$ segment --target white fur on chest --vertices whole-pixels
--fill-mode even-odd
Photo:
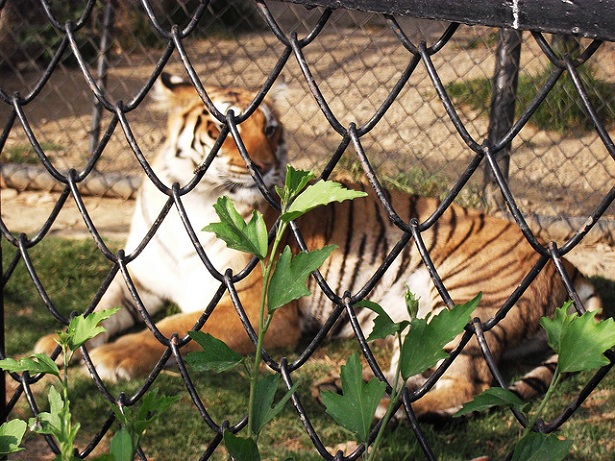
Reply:
[[[418,317],[423,318],[432,310],[433,302],[432,296],[433,282],[426,267],[419,267],[410,273],[408,277],[387,288],[370,300],[380,303],[394,322],[399,322],[409,319],[407,308],[404,300],[407,289],[419,300],[419,306]]]
[[[143,251],[129,266],[130,273],[140,284],[161,298],[172,301],[184,312],[197,312],[205,309],[220,286],[220,282],[213,277],[199,256],[174,204],[152,239]],[[202,230],[208,224],[219,221],[213,206],[218,197],[196,189],[182,198],[182,202],[191,225],[207,257],[216,270],[222,274],[229,268],[236,272],[242,269],[250,258],[246,255],[227,248],[225,243],[213,234]],[[139,245],[168,198],[152,186],[147,185],[142,197],[138,198],[126,248],[128,252],[132,251]]]

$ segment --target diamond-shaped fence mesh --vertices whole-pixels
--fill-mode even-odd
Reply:
[[[162,71],[199,80],[203,86],[268,88],[274,79],[286,85],[277,107],[286,133],[289,159],[293,165],[327,175],[335,168],[389,187],[482,209],[517,223],[544,260],[569,257],[587,276],[599,275],[612,292],[615,221],[615,147],[611,138],[615,117],[615,48],[611,42],[584,37],[546,34],[550,29],[520,32],[484,26],[484,18],[468,19],[466,24],[394,15],[262,1],[68,1],[0,1],[0,137],[4,328],[3,358],[27,354],[40,336],[63,326],[72,311],[80,313],[103,291],[123,256],[119,256],[140,185],[150,179],[143,174],[143,163],[152,161],[166,137],[166,114],[152,107],[148,92]],[[228,456],[221,444],[222,428],[241,429],[245,407],[212,388],[245,396],[245,389],[220,378],[156,369],[144,381],[109,385],[97,378],[79,380],[74,393],[79,414],[88,414],[76,452],[88,459],[106,447],[116,426],[106,401],[138,406],[144,392],[153,386],[182,396],[177,404],[188,409],[177,418],[162,418],[142,441],[138,459],[207,459]],[[508,457],[518,424],[512,415],[507,428],[464,435],[475,439],[466,448],[457,448],[458,425],[447,425],[439,433],[409,417],[388,435],[385,459],[467,459],[488,453],[494,459]],[[271,459],[291,454],[297,459],[342,459],[333,446],[349,438],[346,433],[333,431],[323,409],[310,395],[307,381],[300,401],[295,399],[283,427],[274,423],[267,445],[282,447]],[[36,414],[45,406],[45,380],[14,374],[7,376],[4,418]],[[337,371],[352,345],[337,349],[325,342],[309,346],[308,381],[317,381],[330,370]],[[571,391],[570,404],[537,429],[546,432],[559,428],[603,380],[614,361]],[[24,459],[41,459],[58,445],[30,438]],[[601,413],[613,416],[614,397],[607,386]],[[592,442],[603,450],[612,453],[613,444],[603,433]],[[406,223],[408,245],[414,245],[416,227]],[[557,243],[547,248],[534,239],[538,236]],[[364,448],[346,453],[355,460]],[[179,353],[165,338],[169,354]],[[208,381],[209,390],[203,391],[200,381]],[[525,290],[536,274],[523,281]],[[388,361],[386,346],[381,354]]]

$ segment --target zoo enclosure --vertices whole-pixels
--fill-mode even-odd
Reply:
[[[404,52],[402,71],[393,72],[378,81],[381,61],[369,62],[368,58],[362,63],[373,72],[367,76],[388,89],[377,103],[362,94],[352,100],[360,102],[362,95],[371,105],[372,112],[366,119],[375,114],[376,121],[385,120],[390,107],[395,107],[396,101],[406,96],[406,86],[410,80],[418,86],[419,82],[412,81],[412,77],[418,75],[417,65],[420,61],[426,68],[423,77],[434,91],[426,95],[441,104],[443,108],[436,119],[441,129],[452,135],[444,139],[444,145],[454,136],[469,156],[465,160],[452,159],[466,165],[464,174],[446,187],[445,195],[451,198],[459,194],[481,163],[486,166],[486,179],[478,181],[492,184],[490,192],[501,191],[508,208],[531,240],[533,236],[526,226],[531,206],[520,205],[515,201],[514,180],[507,181],[505,172],[510,169],[506,153],[527,126],[534,109],[543,103],[558,77],[567,74],[578,76],[576,68],[606,48],[611,51],[610,44],[601,44],[601,40],[615,40],[613,2],[593,3],[582,8],[563,2],[519,2],[503,3],[494,8],[491,2],[430,2],[428,6],[418,2],[395,2],[393,6],[388,2],[324,2],[308,2],[312,5],[375,12],[378,23],[364,27],[363,31],[384,40],[394,39]],[[47,82],[61,67],[60,57],[69,47],[76,56],[80,55],[77,39],[82,24],[78,22],[76,29],[64,32],[66,25],[50,15],[48,19],[63,37],[56,54],[46,68],[42,78],[26,96],[14,93],[15,82],[2,82],[2,98],[5,108],[11,108],[9,118],[3,121],[4,130],[0,142],[3,154],[7,152],[17,121],[24,126],[28,143],[32,143],[38,159],[44,164],[45,169],[62,191],[62,196],[41,231],[32,237],[24,236],[19,240],[12,236],[11,229],[3,224],[3,238],[14,245],[26,249],[35,245],[44,238],[67,197],[72,193],[78,201],[82,187],[91,176],[97,175],[110,151],[106,144],[116,135],[118,119],[138,110],[145,92],[138,92],[138,96],[118,106],[108,94],[105,74],[114,61],[103,52],[98,60],[95,73],[91,73],[86,86],[95,94],[95,107],[90,126],[86,159],[80,159],[73,165],[77,170],[67,174],[55,168],[56,157],[46,155],[46,148],[36,141],[37,136],[28,132],[30,115],[25,113],[24,108],[35,102]],[[292,85],[301,77],[301,83],[315,98],[321,119],[328,124],[312,128],[311,137],[321,136],[334,141],[323,147],[298,140],[291,150],[299,162],[309,162],[322,170],[330,157],[321,155],[329,149],[336,158],[346,151],[353,135],[344,119],[336,116],[338,108],[343,107],[343,92],[330,81],[319,85],[318,70],[306,54],[312,41],[316,41],[327,25],[342,27],[335,23],[335,15],[325,10],[312,10],[307,20],[300,14],[295,18],[307,32],[302,40],[277,27],[273,13],[266,21],[274,32],[268,39],[275,44],[279,56],[295,57],[299,68],[289,72],[288,84]],[[439,68],[438,53],[450,46],[454,37],[461,33],[459,27],[451,22],[499,27],[498,69],[502,70],[496,79],[495,92],[488,125],[471,111],[463,112],[462,103],[450,99]],[[602,216],[612,211],[612,205],[615,194],[608,168],[612,171],[615,148],[603,120],[597,113],[578,78],[573,78],[576,92],[580,93],[603,155],[595,164],[607,168],[606,181],[596,184],[589,178],[585,178],[593,189],[587,194],[597,197],[586,210],[577,209],[584,201],[583,193],[572,207],[582,219],[581,223],[571,221],[572,238],[550,256],[557,258],[572,249],[593,228],[598,228],[608,221]],[[518,30],[531,30],[533,44],[553,66],[548,77],[532,102],[521,116],[511,117],[511,102],[515,100],[515,85],[505,83],[515,81],[514,73],[518,70]],[[190,38],[189,33],[184,37],[183,28],[156,27],[155,13],[149,7],[150,26],[167,46],[148,78],[146,87],[165,66],[181,70],[185,66],[189,74],[194,70],[184,45]],[[446,21],[440,34],[431,32],[431,42],[412,41],[400,24],[406,15]],[[408,132],[392,145],[378,146],[379,128],[375,125],[361,134],[365,152],[391,150],[420,156],[407,141],[417,134],[413,131]],[[558,55],[544,35],[545,33],[568,34],[588,38],[580,40],[581,46],[578,56]],[[114,2],[107,2],[99,15],[84,16],[83,24],[87,23],[86,19],[97,18],[108,27],[101,27],[100,50],[109,50],[110,27],[113,23]],[[276,58],[257,71],[266,76],[266,86],[287,67],[286,60]],[[252,87],[264,84],[255,70],[242,68],[232,71]],[[205,8],[188,10],[187,18],[194,14],[195,25],[204,20]],[[214,69],[216,74],[224,65],[233,66],[232,53],[221,58],[221,64]],[[202,68],[195,73],[206,82],[208,62],[198,62]],[[408,129],[395,118],[387,125],[394,129]],[[591,390],[608,370],[602,370],[586,389]],[[93,66],[85,62],[79,62],[81,69],[87,76]],[[168,63],[174,50],[183,50],[176,62]],[[267,15],[274,10],[258,2],[258,8]],[[563,183],[556,194],[578,185]],[[344,61],[338,63],[334,60],[329,75],[335,77],[334,64],[343,68]],[[351,22],[362,22],[361,17],[349,13]],[[557,134],[556,141],[565,144],[570,141]],[[3,275],[3,285],[10,276],[11,267]],[[425,451],[426,458],[434,458],[427,445]],[[127,135],[129,143],[136,141],[136,145],[141,145],[139,135],[134,141]],[[433,152],[421,153],[425,161]],[[9,174],[3,178],[8,185],[12,179]],[[100,135],[100,124],[109,128]],[[385,37],[379,32],[383,30],[393,34]],[[584,148],[593,152],[596,142],[591,140],[591,149]],[[3,166],[3,173],[11,171],[12,167]],[[608,228],[602,235],[613,237]],[[102,176],[114,180],[113,176],[106,172]],[[364,54],[375,51],[371,48],[364,48]],[[292,114],[290,106],[286,115],[290,120]],[[257,60],[258,48],[251,50]],[[14,171],[28,171],[28,167],[22,167]],[[510,102],[506,104],[497,102],[507,98]],[[571,156],[583,156],[578,152],[573,152]],[[449,160],[445,152],[443,164]],[[358,76],[349,72],[349,79]],[[560,425],[564,417],[553,424]],[[356,64],[345,55],[347,62]],[[433,144],[435,148],[444,150],[441,146]],[[378,164],[377,156],[371,163]],[[386,48],[374,50],[383,53]],[[300,118],[299,125],[307,122]],[[14,401],[7,406],[9,411]],[[161,140],[154,139],[153,145]],[[11,2],[4,2],[4,8]],[[322,163],[315,162],[319,157]]]

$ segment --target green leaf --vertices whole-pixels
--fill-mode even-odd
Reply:
[[[290,248],[286,246],[280,255],[271,278],[268,294],[268,310],[270,314],[280,307],[294,300],[310,294],[309,290],[306,286],[307,280],[311,273],[315,270],[319,268],[336,247],[335,245],[330,245],[323,248],[308,252],[301,252],[292,257]]]
[[[203,348],[203,351],[192,352],[186,355],[186,362],[196,371],[205,371],[212,370],[219,373],[230,370],[244,360],[244,356],[234,351],[230,348],[222,341],[209,334],[198,331],[191,331],[187,334]]]
[[[93,461],[116,461],[116,457],[112,454],[109,453],[94,457],[92,460]],[[81,461],[79,460],[77,459],[77,461]]]
[[[114,314],[121,309],[118,307],[116,308],[93,312],[87,316],[79,315],[72,318],[65,333],[59,333],[60,341],[67,345],[71,351],[75,351],[86,342],[106,330],[106,329],[98,324]]]
[[[401,372],[404,379],[419,374],[436,365],[438,361],[447,357],[449,355],[442,349],[462,331],[469,321],[472,313],[478,304],[482,295],[480,292],[474,299],[462,305],[457,305],[452,310],[445,309],[435,316],[433,316],[429,322],[425,319],[415,318],[411,320],[410,330],[403,343],[401,353]]]
[[[615,347],[615,321],[611,318],[597,322],[595,318],[597,311],[587,312],[580,316],[575,313],[568,315],[567,312],[570,304],[566,303],[560,308],[556,310],[553,320],[546,318],[541,319],[541,324],[547,333],[549,345],[558,353],[558,367],[561,372],[574,372],[591,370],[606,365],[610,363],[604,354],[608,350]]]
[[[124,427],[131,436],[133,449],[136,449],[140,439],[152,422],[159,417],[175,402],[179,400],[179,396],[166,396],[158,394],[159,390],[155,387],[144,395],[140,406],[125,406],[120,409],[116,405],[111,405],[113,410],[119,423]]]
[[[512,392],[507,389],[499,387],[494,387],[486,390],[480,394],[474,397],[472,401],[464,404],[462,408],[453,417],[458,417],[470,413],[484,411],[493,407],[504,406],[518,408],[522,408],[525,404],[525,402]]]
[[[279,375],[268,375],[257,382],[255,393],[255,403],[253,416],[252,429],[253,433],[258,435],[266,425],[279,413],[295,391],[300,381],[294,383],[290,390],[289,389],[274,407],[273,405],[274,399],[279,383]]]
[[[409,325],[409,322],[405,321],[399,323],[395,323],[381,306],[378,304],[368,300],[363,300],[356,303],[355,306],[368,308],[378,314],[374,319],[374,326],[367,340],[372,341],[376,339],[383,339],[389,336],[399,334]]]
[[[407,288],[405,294],[405,301],[408,314],[410,319],[416,318],[418,314],[419,308],[419,300],[415,297],[414,293],[411,292],[409,288]]]
[[[547,340],[550,347],[557,352],[560,350],[560,342],[564,323],[570,321],[567,314],[568,309],[572,305],[572,301],[567,301],[563,306],[555,311],[554,316],[552,320],[546,317],[541,319],[540,323],[547,333]]]
[[[159,392],[158,388],[154,388],[144,395],[139,411],[136,418],[132,423],[134,432],[139,435],[143,435],[148,426],[165,412],[167,411],[172,404],[179,400],[180,396],[179,395],[171,396],[159,395],[158,392]]]
[[[225,445],[234,461],[260,461],[260,456],[258,448],[254,440],[250,438],[244,438],[237,436],[229,431],[225,431],[223,435]]]
[[[59,392],[54,387],[50,387],[48,394],[48,399],[50,408],[49,412],[42,412],[38,414],[36,418],[30,418],[29,424],[33,432],[51,435],[56,439],[59,445],[61,453],[65,454],[72,453],[74,449],[74,442],[80,427],[79,423],[72,423],[72,416],[70,410],[70,403],[67,399],[65,402]]]
[[[253,255],[263,261],[267,255],[268,243],[268,236],[266,226],[262,214],[255,210],[249,222],[246,223],[229,198],[225,196],[219,198],[214,206],[215,211],[220,219],[220,223],[211,223],[202,230],[214,233],[220,239],[224,241],[229,248]]]
[[[31,418],[29,424],[33,431],[37,433],[53,435],[61,442],[65,439],[65,435],[62,429],[63,423],[63,419],[67,414],[66,410],[64,406],[64,402],[61,396],[55,387],[50,387],[48,394],[48,399],[50,406],[50,412],[40,412],[36,418]]]
[[[111,441],[109,450],[116,461],[134,461],[135,447],[133,447],[133,441],[131,435],[125,427],[123,427],[117,432],[116,432]]]
[[[55,362],[49,358],[46,354],[38,353],[39,354],[34,354],[27,358],[23,358],[18,361],[11,358],[0,360],[0,368],[9,372],[22,372],[27,371],[31,374],[40,373],[51,374],[59,377],[59,369]]]
[[[3,423],[0,427],[0,455],[5,455],[18,452],[24,449],[20,447],[20,446],[27,427],[26,422],[21,420],[14,420]]]
[[[309,182],[315,178],[315,176],[312,172],[303,170],[296,170],[288,163],[285,179],[284,189],[276,186],[276,191],[280,197],[283,205],[289,204],[294,198],[298,194],[304,189]]]
[[[356,435],[360,442],[366,442],[376,410],[384,394],[386,384],[374,378],[367,383],[363,382],[360,360],[357,354],[353,354],[348,360],[346,365],[341,367],[342,395],[329,391],[322,392],[321,397],[327,413],[336,420],[336,422]]]
[[[515,447],[511,461],[562,461],[568,454],[573,442],[568,440],[560,440],[555,434],[543,434],[530,432],[519,440]]]
[[[309,186],[293,200],[289,207],[285,210],[279,218],[283,221],[288,222],[297,218],[302,215],[319,206],[326,205],[335,201],[340,202],[347,200],[351,200],[355,198],[367,196],[366,192],[352,190],[345,188],[338,182],[321,180]]]

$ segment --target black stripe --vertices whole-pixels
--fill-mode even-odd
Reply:
[[[381,209],[377,201],[372,201],[373,205],[375,209],[375,220],[378,227],[378,231],[377,233],[373,251],[372,252],[370,264],[374,265],[378,260],[384,259],[384,255],[386,254],[388,243],[386,236],[387,235],[385,223],[380,213]]]
[[[315,314],[315,316],[320,317],[324,310],[325,303],[330,302],[329,298],[325,294],[324,292],[316,282],[316,279],[312,276],[310,279],[314,287],[313,289],[318,291],[317,299],[312,298],[313,305],[310,305],[309,310]],[[324,280],[327,282],[332,265],[333,258],[328,258],[323,265],[319,269],[320,272]],[[312,291],[312,288],[309,290]]]
[[[508,224],[501,233],[495,235],[490,239],[483,243],[479,246],[464,254],[463,263],[457,265],[455,269],[447,272],[447,279],[463,273],[468,270],[468,267],[473,267],[472,272],[476,276],[477,269],[473,260],[477,255],[485,251],[488,246],[495,242],[507,242],[507,239],[502,238],[502,235],[508,231],[513,224]],[[523,239],[523,235],[520,235],[516,241],[512,242],[508,241],[509,245],[506,250],[500,250],[500,254],[505,254],[513,248],[517,246]],[[470,231],[459,245],[451,252],[446,256],[449,257],[459,249],[473,234],[474,223]],[[502,275],[499,271],[501,270],[501,266],[497,268],[490,266],[489,271],[492,275],[497,273],[499,278]],[[503,258],[498,258],[494,256],[491,260],[493,262],[503,262]],[[511,266],[513,274],[517,270],[517,266],[507,264],[506,266]]]
[[[411,263],[411,256],[412,246],[414,243],[412,239],[407,242],[402,251],[402,257],[401,261],[394,278],[393,284],[397,283],[405,272],[407,268]],[[417,213],[415,213],[416,209],[416,203],[419,197],[412,195],[408,197],[408,208],[407,213],[408,221],[414,217],[418,219]],[[428,243],[431,245],[427,249],[430,253],[435,244],[435,238],[433,241]],[[436,224],[437,227],[437,221]]]
[[[410,240],[404,247],[402,251],[402,257],[396,274],[394,279],[392,283],[394,285],[399,281],[401,277],[406,271],[411,262],[411,252],[412,248],[411,247],[412,243]]]
[[[335,221],[335,206],[329,206],[324,209],[328,212],[327,221],[326,220],[327,226],[325,229],[324,235],[325,243],[329,244],[331,241],[334,232],[336,228]]]
[[[349,255],[354,234],[353,230],[354,212],[354,201],[346,201],[347,211],[347,218],[348,226],[346,230],[346,236],[345,243],[342,260],[340,267],[340,275],[337,286],[336,293],[339,296],[344,294],[339,292],[342,290],[342,284],[344,279],[347,257]]]
[[[198,140],[197,132],[199,128],[203,121],[202,116],[198,116],[194,126],[193,129],[193,137],[192,141],[191,146],[193,150],[198,151],[196,147],[196,142],[197,144]]]
[[[451,256],[461,249],[464,245],[471,237],[475,235],[475,222],[472,220],[470,220],[470,225],[466,233],[460,241],[447,255],[447,258]],[[450,210],[452,214],[451,219],[451,231],[446,241],[449,241],[458,232],[457,221],[458,223],[457,215],[455,210],[452,206]],[[483,249],[481,247],[477,252]],[[470,254],[465,256],[471,256]]]
[[[351,279],[349,283],[347,288],[352,291],[354,291],[355,282],[362,268],[365,259],[364,257],[366,241],[366,236],[367,235],[363,234],[359,245],[358,252],[358,260],[351,275]]]
[[[546,368],[553,374],[554,374],[557,367],[557,362],[546,362],[541,365],[541,366]]]
[[[433,252],[434,248],[436,247],[439,240],[438,236],[440,232],[441,225],[440,220],[436,220],[436,221],[429,230],[425,231],[421,234],[424,241],[427,252],[437,265],[437,261],[436,259],[438,255]],[[415,217],[419,219],[417,207],[417,202],[421,201],[421,197],[417,196],[410,196],[410,207],[409,214],[411,217]],[[434,210],[438,207],[441,202],[442,201],[435,199],[436,203]],[[426,241],[425,235],[432,237],[430,241]],[[449,235],[449,239],[452,233],[452,231]]]
[[[185,128],[188,114],[184,114],[182,118],[182,124],[179,130],[177,131],[178,135],[178,139]],[[181,155],[181,149],[176,145],[174,146],[176,150],[175,156],[178,157]]]
[[[457,218],[456,207],[454,206],[450,206],[449,211],[451,215],[450,220],[450,230],[449,234],[447,238],[447,241],[452,238],[455,234],[457,230],[458,216]]]
[[[528,377],[520,379],[522,380],[520,381],[538,393],[542,394],[546,392],[548,387],[548,384],[541,380],[537,378],[529,377]]]

